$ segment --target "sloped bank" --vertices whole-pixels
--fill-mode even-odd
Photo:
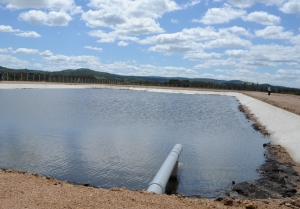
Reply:
[[[272,143],[268,143],[263,145],[266,149],[265,155],[266,159],[264,164],[259,167],[258,171],[262,177],[256,180],[238,183],[233,182],[231,190],[225,191],[215,200],[226,202],[231,198],[244,199],[266,199],[271,198],[280,199],[288,197],[299,197],[300,195],[299,191],[300,187],[300,179],[299,175],[300,167],[299,163],[295,162],[284,148],[279,145],[276,145]],[[255,130],[259,131],[266,136],[271,137],[265,126],[261,125],[258,121],[246,106],[240,105],[239,110],[245,113],[246,117],[254,122],[253,127]]]

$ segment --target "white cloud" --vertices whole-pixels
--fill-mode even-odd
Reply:
[[[196,52],[194,53],[188,53],[184,55],[184,59],[193,60],[206,60],[210,59],[219,58],[223,55],[219,53],[213,53],[215,52],[211,53],[200,52]]]
[[[281,18],[267,13],[268,12],[258,11],[260,12],[255,11],[257,12],[253,12],[244,17],[243,18],[244,21],[256,22],[257,23],[268,26],[272,25],[276,25],[280,23]]]
[[[129,36],[121,34],[121,32],[119,35],[117,31],[113,31],[109,33],[107,33],[101,30],[95,30],[93,31],[88,32],[88,35],[93,37],[100,38],[97,42],[102,43],[111,43],[115,42],[115,40],[129,41],[133,41],[137,42],[140,40],[137,37],[133,36]]]
[[[15,34],[15,35],[23,37],[34,38],[39,38],[42,36],[34,31],[30,31],[26,32],[25,30],[25,32],[18,29],[14,29],[10,26],[0,25],[0,32],[6,32],[10,33],[14,32]]]
[[[251,7],[254,3],[254,1],[252,0],[228,0],[228,4],[229,3],[234,6],[236,7],[243,8]]]
[[[24,68],[24,66],[28,66],[30,62],[22,60],[10,55],[6,55],[0,54],[0,61],[1,65],[5,65],[6,67],[19,68]]]
[[[131,66],[124,63],[115,63],[109,66],[106,65],[104,66],[112,70],[117,69],[127,69],[121,74],[128,75],[149,76],[153,76],[172,77],[179,77],[183,76],[188,77],[195,77],[199,74],[194,70],[182,67],[167,66],[163,66],[145,65]]]
[[[54,55],[51,51],[47,50],[39,54],[48,62],[54,64],[61,64],[65,63],[72,64],[88,64],[90,65],[99,63],[99,59],[97,57],[93,56],[85,56],[87,55],[79,56],[73,56],[59,55]]]
[[[170,20],[172,21],[170,22],[176,24],[180,22],[176,19],[171,18],[173,19]]]
[[[188,42],[185,44],[178,45],[176,44],[158,45],[153,46],[148,49],[150,51],[156,52],[160,52],[168,54],[177,53],[183,53],[187,52],[192,51],[203,48],[204,47],[200,45],[202,44],[191,43],[193,42]]]
[[[281,69],[272,74],[267,72],[261,72],[245,69],[241,69],[237,68],[239,69],[229,70],[216,70],[216,72],[220,72],[223,74],[221,75],[216,75],[212,74],[210,75],[206,75],[206,77],[208,77],[229,80],[239,80],[262,84],[263,83],[270,83],[274,85],[291,86],[299,86],[300,82],[300,75],[298,70],[291,70]]]
[[[127,46],[129,44],[127,42],[121,41],[119,43],[118,41],[118,46]]]
[[[280,69],[276,72],[276,76],[280,79],[291,80],[298,80],[296,79],[300,80],[300,70],[286,69]]]
[[[283,12],[289,14],[298,14],[296,13],[300,14],[300,1],[298,0],[290,0],[288,1],[279,9]]]
[[[74,4],[74,0],[32,0],[28,1],[22,0],[1,0],[0,2],[4,4],[6,4],[6,8],[13,9],[35,8],[40,8],[57,9],[61,10],[62,9],[66,9],[64,10],[71,8]]]
[[[220,31],[224,31],[224,32],[228,31],[231,32],[236,35],[241,35],[250,37],[254,36],[251,33],[244,28],[236,26],[233,26],[233,27],[222,29],[220,29]]]
[[[181,9],[179,5],[175,1],[169,0],[148,0],[142,1],[120,0],[108,1],[110,0],[92,0],[88,5],[96,10],[90,10],[82,14],[82,20],[86,21],[86,25],[90,27],[108,27],[114,30],[119,30],[124,33],[129,34],[140,34],[159,33],[164,31],[155,20],[156,19],[161,17],[164,13],[173,11]]]
[[[7,53],[12,51],[12,48],[10,47],[8,48],[0,48],[0,53]]]
[[[248,36],[252,36],[248,31],[241,27],[233,26],[235,27],[225,28],[221,28],[217,30],[213,27],[205,27],[203,28],[199,27],[187,29],[186,28],[181,31],[181,32],[166,34],[160,34],[156,36],[151,36],[139,41],[140,44],[177,44],[177,45],[181,44],[186,45],[187,42],[200,42],[210,40],[221,39],[219,38],[230,39],[236,37],[240,35]]]
[[[256,3],[260,3],[264,4],[268,6],[276,5],[278,6],[282,4],[285,0],[227,0],[230,4],[236,7],[243,8],[247,8],[252,6]]]
[[[23,48],[19,48],[12,53],[15,53],[30,54],[35,54],[39,52],[37,49],[33,49]]]
[[[208,27],[202,28],[198,27],[196,28],[184,29],[180,32],[168,34],[162,34],[155,36],[151,36],[137,42],[143,44],[149,44],[154,45],[147,50],[151,51],[160,52],[167,54],[178,53],[186,53],[185,58],[189,59],[190,55],[198,54],[199,59],[202,55],[204,57],[208,55],[202,54],[205,48],[213,48],[236,47],[249,47],[252,45],[250,41],[243,39],[239,38],[239,36],[253,37],[248,31],[241,27],[234,26],[234,27],[216,29],[212,27]]]
[[[35,63],[33,66],[37,68],[41,68],[43,65],[39,63]]]
[[[116,33],[120,34],[121,35],[139,35],[143,34],[160,33],[164,32],[164,31],[156,21],[150,18],[140,18],[142,19],[132,18],[134,19],[129,19],[126,23],[118,25],[115,29]]]
[[[94,37],[100,38],[101,39],[97,42],[110,43],[114,42],[117,36],[114,34],[110,34],[103,32],[105,31],[99,30],[96,30],[88,32],[88,35]]]
[[[28,32],[23,32],[15,34],[15,35],[28,38],[39,38],[42,36],[34,31],[30,31]]]
[[[294,65],[298,65],[300,58],[300,48],[298,47],[282,46],[273,44],[271,45],[256,45],[252,46],[247,50],[228,50],[224,53],[230,57],[230,58],[240,62],[240,67],[246,67],[244,68],[252,67],[256,68],[260,66],[278,66],[283,64]]]
[[[199,65],[194,66],[194,70],[195,69],[210,68],[214,66],[223,67],[234,67],[238,64],[235,61],[229,58],[230,59],[211,59],[207,61],[202,64],[197,64]]]
[[[246,40],[236,37],[234,38],[228,39],[224,38],[220,38],[215,40],[213,40],[205,44],[205,47],[208,48],[217,48],[230,47],[235,48],[246,47],[250,47],[252,45],[250,41]]]
[[[0,25],[0,32],[17,32],[21,31],[18,29],[14,29],[10,26],[2,25]]]
[[[53,55],[53,54],[50,50],[46,50],[46,51],[40,53],[40,55],[47,58],[48,57],[54,56]]]
[[[297,45],[300,45],[300,34],[296,36],[295,36],[290,39],[290,42]]]
[[[280,26],[267,26],[265,29],[261,30],[256,30],[255,33],[257,37],[260,37],[266,39],[289,39],[293,36],[293,32],[290,31],[284,32],[284,28]]]
[[[48,21],[51,23],[48,25],[55,26],[67,26],[69,22],[70,21],[72,20],[71,16],[68,14],[64,12],[58,12],[52,11],[48,13]]]
[[[109,13],[108,11],[100,10],[95,11],[91,10],[88,11],[82,14],[82,20],[86,21],[86,25],[93,28],[94,27],[108,27],[119,24],[122,24],[126,22],[126,19],[123,14],[113,13],[115,12]]]
[[[235,9],[230,6],[226,4],[225,4],[223,8],[212,8],[208,10],[202,19],[193,19],[192,22],[199,22],[208,25],[212,24],[216,24],[227,23],[232,20],[235,19],[239,18],[246,14],[246,12],[245,10]]]
[[[30,22],[32,24],[46,24],[48,18],[46,13],[41,11],[34,10],[30,10],[30,11],[22,13],[19,15],[19,19],[22,20]]]
[[[26,21],[32,24],[43,24],[51,26],[67,26],[70,20],[71,21],[72,20],[71,16],[65,12],[61,11],[57,12],[56,11],[52,11],[48,13],[41,11],[33,10],[29,10],[31,11],[21,13],[19,16],[19,19],[25,21]]]
[[[100,51],[100,52],[104,49],[101,48],[89,46],[85,46],[84,48],[93,50]]]
[[[187,4],[179,5],[173,0],[147,0],[143,1],[121,0],[116,0],[112,1],[108,0],[91,0],[88,6],[93,8],[82,14],[81,19],[85,21],[87,26],[92,28],[99,27],[107,27],[112,32],[106,32],[107,34],[114,35],[114,38],[104,37],[106,38],[101,38],[98,42],[113,42],[121,36],[136,36],[144,34],[148,34],[163,33],[164,29],[160,25],[157,20],[157,19],[161,18],[163,14],[174,11],[184,9],[188,7],[193,6],[200,3],[200,0],[193,0],[186,3]],[[107,35],[101,34],[105,36]]]
[[[185,8],[194,6],[202,2],[200,1],[202,0],[193,0],[189,2],[180,6],[182,8],[180,9],[185,9]]]
[[[242,58],[248,51],[244,50],[237,50],[233,49],[235,50],[229,50],[225,51],[225,54],[233,58],[238,59]]]
[[[165,13],[181,9],[181,8],[175,1],[171,0],[146,0],[142,1],[120,0],[116,0],[112,1],[108,0],[91,0],[88,6],[102,11],[106,11],[106,14],[127,14],[124,16],[127,16],[137,18],[145,17],[152,18],[158,18]]]

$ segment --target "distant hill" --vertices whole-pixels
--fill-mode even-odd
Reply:
[[[246,82],[239,80],[228,80],[230,81],[213,79],[203,78],[196,78],[174,77],[143,76],[129,76],[113,74],[111,73],[101,72],[85,68],[73,69],[69,69],[58,71],[44,71],[24,69],[13,69],[0,66],[0,71],[5,77],[8,72],[10,79],[16,78],[16,80],[20,80],[20,74],[27,74],[31,74],[31,77],[36,77],[35,80],[39,78],[36,76],[44,77],[55,76],[74,77],[92,79],[115,80],[125,82],[135,83],[139,84],[142,83],[145,85],[160,85],[177,87],[185,87],[206,88],[229,89],[241,90],[260,91],[266,91],[267,87],[271,87],[275,92],[282,93],[287,93],[300,94],[300,89],[284,87],[285,86],[276,86],[268,84],[257,84]],[[22,80],[26,79],[24,75],[23,76]]]
[[[53,71],[51,72],[34,70],[22,69],[12,69],[0,66],[0,72],[5,73],[30,73],[45,74],[61,76],[85,76],[94,77],[98,79],[124,80],[127,81],[137,81],[163,82],[167,82],[170,80],[181,80],[198,81],[210,83],[220,84],[231,83],[231,81],[220,80],[203,78],[195,78],[173,77],[169,77],[147,76],[130,76],[120,75],[103,72],[96,71],[89,69],[85,68],[73,69],[69,69],[58,71]],[[242,83],[244,82],[240,81],[238,82]],[[236,82],[238,81],[233,81]]]

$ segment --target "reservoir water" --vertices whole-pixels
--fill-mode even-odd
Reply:
[[[178,192],[187,195],[200,195],[204,197],[215,197],[220,194],[221,190],[229,189],[232,181],[239,182],[257,179],[259,175],[256,170],[265,161],[263,143],[270,142],[260,133],[251,128],[252,122],[247,120],[244,114],[238,110],[239,104],[235,97],[211,95],[205,95],[145,92],[141,91],[98,89],[19,89],[17,90],[0,90],[0,168],[26,171],[78,183],[87,183],[101,188],[124,187],[132,190],[137,189],[146,189],[167,156],[176,143],[180,143],[184,146],[180,158]]]

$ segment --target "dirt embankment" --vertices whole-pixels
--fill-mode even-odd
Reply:
[[[228,201],[232,198],[239,199],[269,199],[267,198],[281,199],[289,197],[300,198],[300,179],[299,175],[300,171],[300,164],[293,161],[290,156],[283,147],[269,143],[263,145],[266,149],[265,155],[266,159],[264,164],[259,167],[258,171],[262,177],[254,181],[248,182],[242,182],[237,184],[233,183],[231,190],[223,192],[216,200],[224,202]],[[253,128],[258,131],[261,131],[264,135],[269,136],[269,134],[265,128],[265,127],[258,123],[258,122],[249,111],[247,107],[240,105],[239,110],[245,113],[247,118],[254,121]]]

